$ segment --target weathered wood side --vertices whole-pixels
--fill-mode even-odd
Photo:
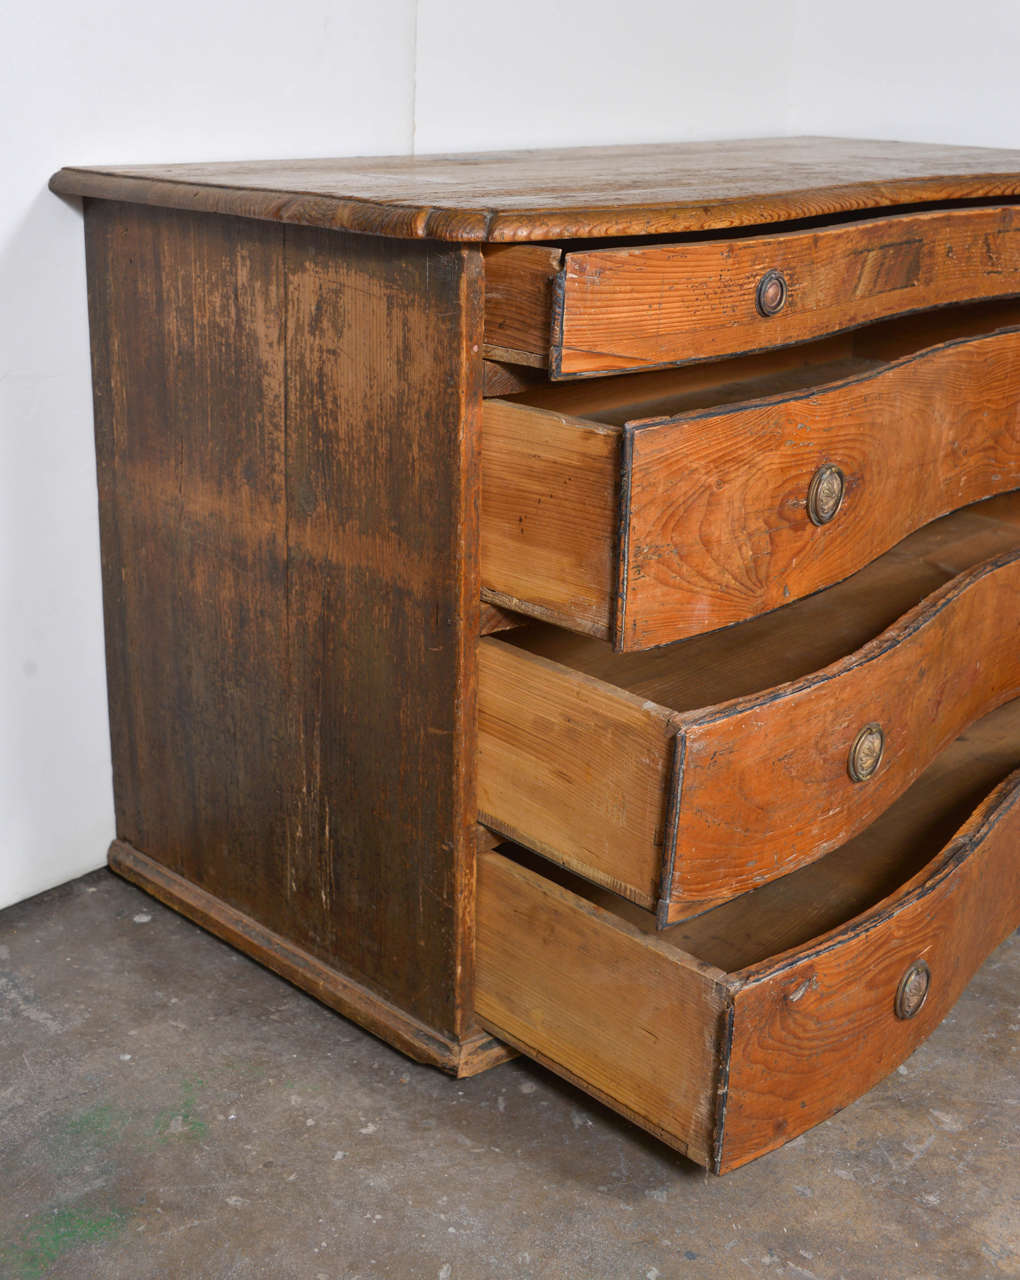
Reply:
[[[1020,292],[1020,209],[1013,206],[902,214],[815,230],[687,243],[579,251],[566,255],[553,344],[553,376],[578,376],[737,354],[809,339],[924,308]],[[762,315],[757,304],[758,283],[770,272],[780,272],[788,290],[786,303],[775,315]]]
[[[720,974],[495,852],[480,858],[477,999],[479,1016],[490,1029],[702,1164],[711,1162],[717,1084],[728,993]]]
[[[197,888],[449,1039],[470,1033],[474,784],[474,650],[479,622],[474,485],[482,303],[480,255],[457,248],[377,239],[228,218],[97,202],[86,209],[108,658],[118,837]]]
[[[746,983],[736,994],[718,1172],[727,1172],[777,1147],[859,1097],[903,1061],[946,1016],[981,962],[1020,922],[1020,775],[1018,771],[1002,783],[959,832],[934,864],[873,911],[826,936],[806,951],[794,952],[739,975]],[[908,1020],[895,1016],[897,989],[908,968],[920,960],[930,969],[930,988],[920,1010]]]
[[[798,394],[629,428],[624,447],[624,538],[620,558],[616,641],[620,648],[639,649],[725,626],[778,607],[847,577],[921,526],[950,511],[1020,485],[1020,329],[931,347],[875,372]],[[829,523],[817,526],[808,515],[808,496],[813,478],[822,466],[837,466],[845,479],[843,502]]]

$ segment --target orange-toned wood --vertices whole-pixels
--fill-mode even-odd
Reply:
[[[1020,920],[1020,771],[1008,772],[1020,754],[1020,701],[996,711],[958,740],[890,811],[862,835],[825,859],[703,916],[657,934],[648,916],[559,871],[555,883],[511,845],[481,858],[476,1006],[487,1027],[717,1173],[733,1169],[789,1140],[860,1095],[911,1053],[947,1013],[982,960]],[[913,1018],[896,1016],[896,992],[905,972],[919,960],[928,964],[931,980],[926,1001]]]
[[[804,137],[495,152],[450,155],[342,158],[61,169],[50,182],[58,193],[120,200],[401,237],[496,242],[666,234],[755,225],[903,204],[1020,195],[1020,151],[884,141]]]
[[[1020,209],[1010,206],[907,213],[810,230],[698,242],[577,251],[565,256],[554,321],[551,367],[553,377],[577,376],[713,358],[797,342],[920,309],[1020,292]],[[772,272],[780,272],[788,295],[777,314],[762,315],[757,300],[758,285]]]
[[[492,359],[544,366],[548,361],[553,295],[553,283],[558,273],[562,256],[561,249],[542,245],[503,245],[489,247],[484,254],[485,278],[485,301],[484,354]]]
[[[1020,922],[1020,770],[989,797],[935,861],[893,898],[859,919],[819,939],[806,953],[789,953],[746,972],[735,998],[725,1117],[717,1163],[719,1173],[734,1169],[830,1116],[873,1086],[908,1056],[946,1016],[983,960]],[[930,988],[923,1007],[910,1021],[895,1017],[894,1002],[899,982],[918,959],[930,968]]]
[[[479,642],[478,804],[480,821],[644,904],[654,903],[660,879],[669,780],[672,774],[674,734],[668,709],[529,654],[493,637]]]
[[[690,914],[692,903],[716,901],[742,892],[839,846],[881,814],[950,740],[987,711],[1020,694],[1020,548],[958,576],[864,648],[804,681],[683,718],[680,775],[676,780],[676,824],[667,847],[660,912],[663,923]],[[847,763],[858,732],[874,723],[885,737],[882,758],[874,775],[854,782]]]
[[[945,344],[829,387],[735,409],[631,427],[626,433],[622,506],[626,516],[621,553],[616,643],[621,649],[642,648],[733,623],[797,599],[847,576],[930,520],[969,503],[1020,486],[1020,328]],[[824,526],[811,523],[807,499],[813,476],[825,465],[837,466],[845,478],[845,497],[835,517]]]
[[[485,402],[482,448],[480,559],[484,600],[604,637],[610,633],[615,558],[615,517],[619,479],[619,432],[615,429],[545,413],[539,419],[521,413],[516,406],[498,400]]]
[[[479,635],[487,635],[528,624],[530,620],[527,616],[510,611],[482,602],[480,616]]]
[[[479,858],[476,1008],[479,1018],[498,1037],[521,1049],[703,1165],[712,1165],[718,1065],[725,1051],[727,992],[723,974],[653,938],[497,852]]]
[[[825,343],[804,348],[811,361],[803,368],[789,367],[790,352],[609,381],[616,395],[584,396],[584,384],[552,387],[483,405],[482,577],[486,598],[589,634],[612,635],[621,651],[656,646],[754,616],[839,581],[936,516],[1020,484],[1020,316],[1016,303],[991,309],[989,319],[1009,326],[974,337],[976,313],[946,313],[940,325],[923,325],[920,339],[933,344],[903,356],[896,331],[886,328],[886,344],[899,354],[885,364],[882,343],[872,334],[866,358]],[[814,474],[825,465],[839,467],[846,487],[841,508],[828,524],[816,525],[808,514],[808,495]]]
[[[794,347],[782,348],[719,361],[620,375],[553,382],[538,371],[521,366],[494,366],[507,371],[515,369],[519,376],[512,388],[499,394],[515,396],[515,403],[618,426],[634,420],[673,415],[759,398],[766,393],[793,392],[823,383],[868,367],[881,367],[883,342],[876,340],[874,353],[858,358],[854,347],[860,335],[848,333]],[[1009,317],[997,324],[990,316],[982,321],[982,333],[1020,321],[1020,306],[1014,303]],[[941,332],[918,346],[935,345],[946,339]]]
[[[551,628],[531,627],[482,643],[479,689],[479,778],[481,819],[501,832],[648,908],[658,903],[662,923],[674,921],[812,861],[858,832],[888,807],[950,738],[978,716],[1020,692],[1020,526],[980,514],[981,507],[952,515],[919,532],[847,582],[766,618],[646,654],[614,655],[603,644]],[[848,772],[848,756],[859,729],[878,722],[887,740],[882,762],[872,778],[854,783]],[[620,718],[626,717],[628,739],[620,739]]]

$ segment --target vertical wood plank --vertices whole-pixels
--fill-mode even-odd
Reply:
[[[474,823],[475,645],[481,611],[477,558],[476,410],[481,400],[481,356],[473,347],[481,331],[481,256],[459,248],[292,228],[287,231],[288,345],[287,414],[288,602],[292,680],[302,694],[298,729],[302,767],[288,845],[289,873],[302,894],[325,896],[337,961],[376,982],[429,1023],[456,1033],[466,1012],[454,995],[467,979],[472,956],[473,868],[468,840]]]
[[[475,415],[481,400],[481,254],[452,246],[385,240],[209,215],[89,202],[87,230],[107,641],[118,838],[435,1030],[455,1039],[470,1025],[472,943],[474,646],[479,621],[476,519]]]

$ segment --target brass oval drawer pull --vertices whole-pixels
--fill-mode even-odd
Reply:
[[[911,965],[903,975],[897,989],[894,1005],[895,1013],[898,1018],[906,1020],[915,1016],[925,1004],[931,984],[931,972],[926,962],[920,959]]]
[[[776,270],[770,270],[759,280],[756,291],[756,305],[759,312],[763,317],[770,317],[778,313],[785,306],[789,293],[788,283],[782,273]]]
[[[815,525],[822,526],[830,522],[841,508],[845,493],[845,477],[840,468],[834,465],[828,464],[819,468],[813,476],[809,486],[807,501],[808,516]]]
[[[871,723],[862,728],[855,739],[849,753],[847,767],[850,778],[855,782],[866,781],[874,775],[878,768],[884,752],[884,734],[879,724]]]

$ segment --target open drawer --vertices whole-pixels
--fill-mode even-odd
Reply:
[[[645,653],[616,654],[604,642],[536,623],[479,641],[478,816],[493,830],[657,913],[665,925],[776,878],[842,844],[886,810],[940,750],[977,718],[1020,692],[1020,492],[951,514],[920,530],[847,581],[751,622]]]
[[[866,832],[819,862],[691,921],[658,933],[647,914],[562,872],[555,883],[513,845],[480,858],[477,933],[476,1010],[483,1025],[715,1172],[730,1170],[786,1142],[859,1096],[909,1055],[947,1013],[982,960],[1020,921],[1020,771],[1010,774],[1020,760],[1020,703],[1013,702],[986,717],[950,746],[904,796]]]
[[[486,250],[486,348],[492,358],[546,366],[554,380],[717,358],[791,344],[922,309],[1020,292],[1020,208],[1007,205],[904,212],[792,229],[682,237],[670,243],[633,243],[608,247],[567,249],[541,245],[493,246]]]
[[[482,423],[481,568],[484,599],[494,604],[611,641],[621,652],[653,647],[754,617],[847,577],[923,524],[967,504],[1020,486],[1020,303],[1010,302],[929,314],[783,353],[578,385],[546,385],[512,398],[485,400]]]

